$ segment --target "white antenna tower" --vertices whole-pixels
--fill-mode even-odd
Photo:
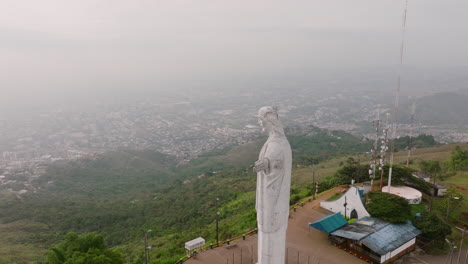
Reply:
[[[380,190],[382,190],[383,186],[383,180],[385,161],[386,153],[388,149],[388,144],[387,146],[388,141],[389,123],[389,119],[390,115],[388,112],[386,115],[386,119],[385,124],[382,130],[382,134],[383,136],[382,138],[380,152],[379,169],[381,173],[380,178]]]
[[[376,164],[377,154],[376,156],[377,150],[379,137],[380,119],[380,110],[379,108],[376,115],[376,119],[372,122],[375,130],[376,136],[373,146],[371,150],[371,157],[369,173],[371,180],[371,192],[373,189],[374,181],[376,173]]]
[[[397,87],[395,95],[394,117],[392,127],[392,143],[391,148],[390,163],[388,179],[388,193],[392,192],[391,191],[391,182],[392,172],[394,160],[395,142],[396,136],[396,124],[398,120],[399,96],[400,89],[401,85],[401,75],[403,63],[404,47],[405,40],[406,22],[407,14],[408,0],[405,0],[405,7],[403,17],[402,30],[401,34],[402,40],[401,38],[400,55],[400,64],[398,70],[398,78]]]

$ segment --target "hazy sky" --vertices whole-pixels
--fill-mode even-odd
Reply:
[[[293,0],[274,1],[220,0],[153,0],[149,1],[137,0],[0,0],[0,90],[4,101],[33,98],[42,95],[60,96],[75,91],[89,91],[103,89],[137,89],[141,88],[158,89],[173,81],[188,85],[193,81],[232,79],[256,76],[278,76],[292,72],[311,72],[349,68],[397,67],[405,0]],[[405,64],[417,67],[468,67],[468,0],[409,0],[408,11]]]

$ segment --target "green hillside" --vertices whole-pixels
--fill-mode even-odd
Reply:
[[[173,263],[184,253],[183,243],[200,235],[210,243],[215,241],[215,226],[216,198],[219,198],[220,218],[220,238],[224,239],[241,234],[256,225],[254,206],[256,177],[250,166],[255,161],[264,138],[251,143],[206,154],[184,166],[176,167],[176,161],[172,157],[151,151],[122,151],[107,153],[97,160],[88,160],[55,164],[49,168],[47,174],[34,183],[38,187],[38,191],[18,197],[5,192],[0,193],[0,263],[28,263],[42,258],[46,248],[59,241],[69,232],[98,232],[104,235],[110,246],[120,248],[130,263],[141,263],[143,237],[146,230],[152,229],[150,242],[154,247],[152,258],[159,263]],[[369,142],[363,141],[343,132],[320,131],[315,133],[299,134],[290,137],[295,163],[299,165],[315,165],[295,168],[292,177],[292,199],[296,200],[311,194],[312,174],[317,180],[336,172],[347,158],[345,155],[369,148]],[[449,156],[452,146],[441,146],[426,153],[423,149],[415,151],[415,157],[436,154],[444,159]],[[361,154],[353,158],[365,164],[369,156]],[[396,155],[396,161],[407,156],[403,153]],[[196,177],[203,172],[205,177]]]

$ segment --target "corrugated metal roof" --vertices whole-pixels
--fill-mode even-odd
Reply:
[[[389,224],[380,229],[366,237],[361,241],[363,244],[378,254],[383,255],[394,250],[409,241],[414,238],[422,232],[416,228],[410,223],[405,224]]]
[[[350,239],[355,240],[360,240],[389,224],[389,223],[374,218],[368,217],[363,217],[358,221],[343,227],[331,233],[333,235]]]
[[[337,214],[330,215],[321,219],[321,220],[311,223],[309,223],[309,226],[311,226],[321,231],[329,234],[330,233],[334,231],[343,226],[347,225],[347,221],[344,218],[340,213],[335,213]]]

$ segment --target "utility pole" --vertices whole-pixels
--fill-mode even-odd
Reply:
[[[452,262],[453,256],[453,252],[456,247],[454,244],[454,243],[451,242],[447,239],[444,240],[449,244],[450,248],[449,254],[448,254],[446,259],[445,264],[449,263],[451,264]],[[450,258],[450,262],[448,262],[449,260]]]
[[[316,185],[315,178],[315,171],[313,171],[313,179],[312,188],[314,188],[315,183]],[[312,190],[313,192],[313,200],[315,200],[316,191]]]
[[[440,165],[434,164],[433,163],[432,168],[433,176],[432,174],[433,186],[433,191],[431,196],[430,205],[430,210],[428,211],[432,211],[433,203],[434,196],[436,196],[437,187],[436,182],[436,175],[437,177],[440,170]]]
[[[147,240],[147,233],[145,233],[144,240],[144,254],[145,264],[149,263],[148,262],[148,255],[147,248],[148,247],[147,243],[148,245]]]
[[[458,197],[447,197],[447,207],[446,216],[446,220],[448,223],[449,211],[450,203],[451,199],[457,200],[461,198]]]
[[[147,264],[149,260],[149,249],[152,247],[148,246],[148,234],[153,231],[150,229],[145,232],[144,240],[145,248],[144,254],[145,253],[144,257],[145,259],[145,264]]]
[[[453,242],[452,245],[450,260],[450,264],[452,264],[453,257],[454,253],[454,250],[457,248]]]
[[[297,175],[294,177],[295,181],[294,186],[297,187],[297,181],[298,175]]]
[[[345,198],[344,209],[345,207],[344,212],[345,220],[347,216],[347,214],[346,216],[347,202],[347,198],[345,195]]]
[[[318,193],[319,188],[319,184],[320,183],[316,182],[316,186],[315,195],[319,194]]]
[[[219,198],[216,198],[216,242],[217,244],[215,245],[219,246],[219,217],[220,213],[218,209],[218,204]]]
[[[461,263],[460,262],[461,255],[463,247],[464,237],[466,230],[465,232],[466,227],[464,225],[463,229],[462,229],[458,227],[455,227],[462,232],[462,237],[461,239],[459,253],[457,259],[457,264]],[[467,261],[466,257],[465,259],[465,263]],[[467,250],[467,254],[468,256],[468,252]]]

